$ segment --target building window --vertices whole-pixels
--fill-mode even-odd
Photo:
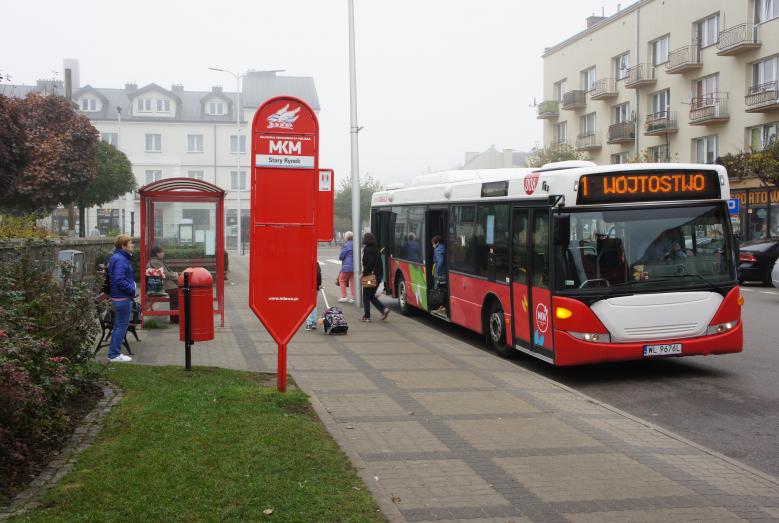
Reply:
[[[221,102],[210,102],[208,105],[208,114],[213,115],[222,115],[226,114],[225,103]]]
[[[157,112],[165,113],[169,113],[170,111],[170,100],[166,99],[157,99],[156,102],[156,107]]]
[[[779,57],[774,56],[752,64],[752,85],[750,89],[750,94],[754,94],[767,91],[777,91],[777,80],[779,80]]]
[[[152,112],[152,100],[148,98],[139,98],[137,101],[137,112]]]
[[[191,153],[203,153],[203,135],[199,134],[188,134],[187,137],[187,151]]]
[[[161,152],[161,134],[145,134],[145,152]]]
[[[611,164],[624,164],[629,162],[629,152],[619,152],[621,153],[611,154]]]
[[[719,12],[706,18],[696,23],[695,27],[700,45],[701,49],[715,44],[718,42],[719,34]]]
[[[666,162],[670,161],[668,145],[664,144],[656,146],[647,148],[648,155],[651,162]]]
[[[562,101],[564,95],[567,90],[567,81],[568,80],[564,79],[559,81],[554,84],[554,90],[553,94],[554,100]]]
[[[625,122],[630,120],[630,106],[629,102],[624,102],[613,107],[613,123],[617,124]]]
[[[592,112],[582,116],[580,119],[580,133],[583,135],[591,135],[595,134],[596,130],[595,126],[596,124],[596,113]]]
[[[621,80],[627,77],[628,73],[628,69],[630,68],[629,51],[614,58],[613,60],[615,72],[615,77],[617,80]]]
[[[204,179],[204,171],[202,170],[189,170],[188,173],[188,177],[193,179],[202,180]]]
[[[554,143],[559,144],[567,143],[567,122],[562,122],[554,126]]]
[[[714,164],[717,157],[717,135],[698,138],[693,140],[693,144],[695,153],[696,163]]]
[[[650,95],[650,106],[649,110],[651,114],[666,112],[670,109],[670,89],[665,89],[665,90],[654,93]]]
[[[758,151],[763,149],[768,145],[776,143],[777,139],[777,133],[779,129],[779,122],[775,122],[769,124],[748,128],[747,133],[749,142],[748,146],[753,151]]]
[[[93,112],[97,111],[97,100],[94,98],[81,98],[81,110],[84,112]]]
[[[594,66],[581,71],[581,82],[582,90],[589,92],[593,89],[596,81],[596,69]]]
[[[241,134],[240,138],[240,151],[236,151],[238,141],[236,135],[230,135],[230,154],[234,154],[237,152],[246,153],[246,136]]]
[[[101,140],[115,147],[118,147],[118,133],[112,132],[102,132],[101,135]]]
[[[247,180],[246,171],[242,170],[240,172],[240,188],[239,185],[239,171],[230,171],[230,190],[236,191],[238,190],[243,191],[247,189]]]
[[[719,72],[694,81],[693,85],[694,97],[701,103],[713,100],[717,95],[719,87]]]
[[[655,66],[663,64],[668,61],[670,36],[666,35],[654,41],[650,42],[650,46],[652,58],[652,62]]]
[[[162,170],[145,170],[145,183],[148,184],[162,179]]]
[[[779,1],[775,0],[755,0],[754,5],[754,18],[756,23],[762,23],[775,18],[779,17]]]

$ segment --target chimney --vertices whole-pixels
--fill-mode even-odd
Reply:
[[[81,86],[80,81],[80,74],[79,61],[76,59],[63,59],[63,70],[65,71],[70,70],[70,73],[72,89],[74,91],[78,90]],[[63,78],[67,77],[63,73]]]
[[[125,90],[128,91],[134,91],[138,89],[138,87],[136,83],[126,83],[125,86]]]
[[[223,90],[222,86],[213,86],[212,89],[212,93],[222,93],[223,91]]]
[[[588,29],[596,25],[607,18],[607,17],[603,16],[599,16],[593,15],[586,19],[587,25],[587,29]]]
[[[172,84],[171,89],[171,91],[176,92],[183,92],[184,90],[184,86],[181,84]]]

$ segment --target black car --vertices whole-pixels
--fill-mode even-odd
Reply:
[[[768,286],[772,285],[771,273],[774,265],[779,255],[779,238],[774,237],[748,241],[740,244],[739,265],[738,273],[740,282],[747,281],[759,281]]]

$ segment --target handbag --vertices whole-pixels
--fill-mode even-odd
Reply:
[[[362,275],[360,278],[360,283],[363,288],[377,288],[378,284],[375,274],[371,273],[372,274]]]

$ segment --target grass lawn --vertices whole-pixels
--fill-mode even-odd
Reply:
[[[327,521],[386,521],[349,462],[320,423],[302,392],[277,393],[271,383],[261,383],[262,375],[211,368],[196,368],[189,374],[180,368],[112,365],[108,377],[124,389],[126,397],[109,413],[104,427],[93,446],[82,454],[75,469],[47,495],[43,507],[13,521]],[[262,514],[265,509],[274,509],[271,515]]]

